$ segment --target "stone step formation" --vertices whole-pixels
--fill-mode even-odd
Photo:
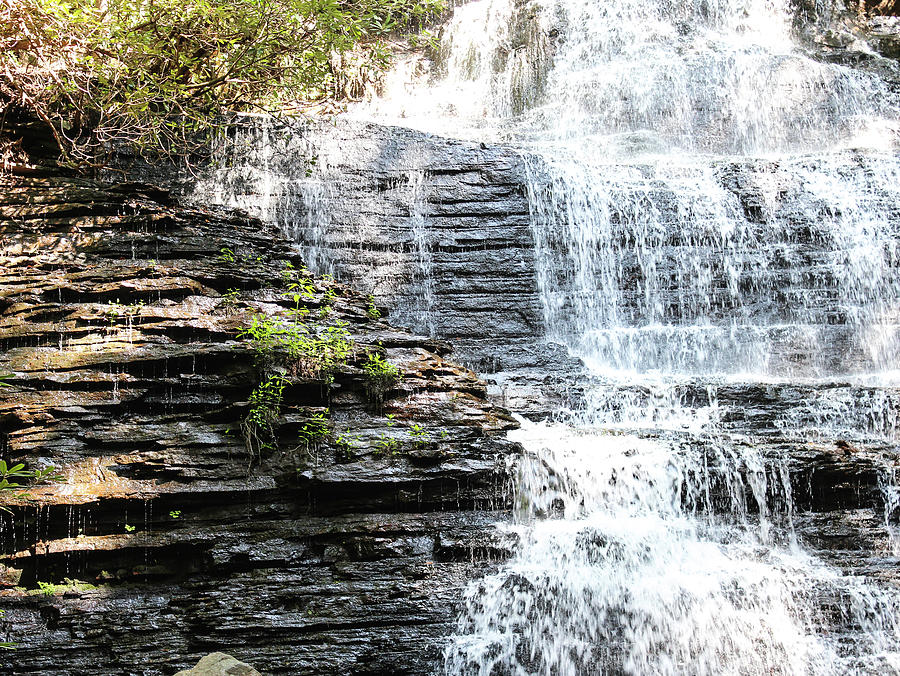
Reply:
[[[465,581],[509,551],[487,528],[509,504],[504,489],[506,458],[519,449],[503,435],[518,424],[486,399],[486,386],[472,372],[448,360],[449,344],[392,327],[367,295],[306,272],[298,252],[270,225],[228,210],[183,208],[166,192],[146,185],[101,183],[34,166],[0,176],[0,373],[5,374],[0,403],[3,458],[33,467],[52,463],[66,478],[9,501],[0,519],[3,634],[19,646],[2,657],[5,673],[66,674],[171,674],[221,646],[267,673],[421,672],[437,661]],[[310,332],[343,323],[351,348],[326,379],[283,370],[287,378],[267,447],[249,449],[241,431],[256,389],[268,373],[242,330],[260,313],[291,323],[289,310],[300,308]],[[399,374],[373,402],[365,368],[373,353],[397,367]],[[299,304],[293,297],[292,283],[304,286]]]

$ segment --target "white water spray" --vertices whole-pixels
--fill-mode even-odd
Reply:
[[[785,0],[532,0],[479,0],[458,7],[443,34],[439,64],[405,61],[389,76],[385,96],[356,107],[352,115],[462,138],[511,142],[525,161],[538,284],[548,340],[562,344],[589,368],[584,396],[540,424],[524,420],[513,436],[526,450],[515,470],[517,519],[509,528],[520,542],[515,557],[467,590],[455,634],[447,640],[444,669],[447,674],[875,674],[900,672],[900,593],[868,572],[896,555],[900,330],[898,96],[881,78],[869,72],[815,59],[794,39],[792,6]],[[803,463],[822,452],[841,469],[860,462],[878,471],[884,513],[860,506],[853,513],[880,534],[870,562],[847,562],[809,539],[807,524],[831,513],[809,514],[813,481]],[[378,188],[409,207],[402,234],[391,233],[410,255],[403,270],[372,268],[359,280],[389,289],[400,278],[420,283],[422,305],[394,313],[431,331],[436,286],[426,197],[431,179],[415,156],[394,159],[403,177]],[[257,212],[301,233],[313,268],[327,271],[321,245],[328,236],[327,181],[302,176],[272,184],[264,141],[255,177],[225,172],[252,185],[252,200]],[[328,179],[327,153],[320,155],[314,178]],[[376,227],[356,213],[359,231]],[[862,42],[851,47],[870,58]]]
[[[900,277],[897,273],[898,182],[896,98],[878,77],[813,60],[794,44],[788,4],[763,0],[588,3],[564,0],[519,4],[482,0],[458,10],[444,37],[444,75],[421,89],[407,79],[401,97],[386,97],[356,111],[455,136],[512,140],[525,152],[540,293],[549,340],[566,345],[589,366],[594,378],[577,410],[557,412],[558,423],[524,423],[514,435],[527,451],[517,470],[519,552],[511,561],[470,588],[443,666],[452,674],[843,674],[900,671],[900,594],[818,559],[796,534],[790,443],[844,439],[880,444],[895,459],[897,407],[895,365],[900,354]],[[889,471],[881,481],[889,516],[896,504],[896,488]]]

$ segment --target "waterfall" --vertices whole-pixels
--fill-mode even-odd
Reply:
[[[458,8],[444,32],[441,63],[417,82],[410,67],[396,71],[384,97],[359,106],[353,113],[465,138],[502,140],[519,146],[525,159],[538,282],[548,341],[563,344],[590,369],[584,401],[512,433],[527,452],[515,469],[517,520],[509,528],[521,543],[514,558],[467,590],[457,628],[444,653],[446,674],[870,674],[900,671],[900,593],[820,553],[798,531],[798,453],[816,443],[844,442],[881,469],[885,548],[895,552],[896,483],[900,283],[897,246],[900,221],[897,96],[878,75],[814,58],[795,38],[793,9],[781,0],[609,0],[478,1]],[[869,53],[860,40],[850,48]]]
[[[515,479],[515,519],[498,527],[519,543],[514,557],[466,589],[454,634],[447,639],[442,670],[448,674],[749,674],[879,674],[900,671],[900,596],[896,584],[900,490],[897,485],[900,333],[900,105],[896,64],[880,61],[857,33],[844,34],[845,65],[797,35],[798,11],[790,0],[479,0],[457,6],[444,29],[437,61],[408,56],[388,75],[383,96],[354,106],[347,115],[473,141],[502,142],[517,149],[524,164],[536,283],[546,339],[586,365],[578,396],[510,434],[526,451],[509,469]],[[443,265],[459,244],[446,237],[451,209],[441,209],[443,167],[400,144],[346,148],[324,137],[274,145],[265,124],[233,142],[248,147],[255,160],[226,168],[199,193],[252,210],[297,236],[313,269],[330,272],[325,246],[354,247],[354,233],[384,248],[362,251],[343,271],[380,300],[410,288],[392,320],[440,337],[442,311],[440,293],[468,282]],[[330,168],[355,152],[375,166],[373,184],[342,176],[365,197],[351,216],[335,213],[329,199]],[[346,219],[343,241],[332,243],[334,220]],[[403,215],[386,225],[377,217],[388,209]]]
[[[574,0],[479,0],[459,7],[443,33],[440,68],[398,68],[387,81],[386,95],[357,109],[356,114],[462,137],[503,139],[549,147],[551,155],[563,144],[595,157],[631,157],[637,154],[702,152],[739,155],[780,154],[828,146],[895,145],[897,133],[897,95],[878,75],[810,58],[793,38],[794,11],[786,0],[662,0],[644,3],[619,0],[597,3]],[[864,55],[872,54],[864,42],[853,45]]]

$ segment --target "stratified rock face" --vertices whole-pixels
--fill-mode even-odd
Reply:
[[[833,249],[846,246],[820,186],[808,177],[819,161],[827,161],[829,177],[847,183],[859,205],[890,215],[897,202],[878,177],[891,171],[889,162],[848,151],[826,159],[723,160],[695,178],[698,186],[689,190],[654,166],[604,167],[577,177],[585,189],[567,202],[566,177],[536,156],[524,156],[509,148],[466,143],[410,130],[351,122],[280,124],[257,118],[238,121],[220,145],[217,164],[200,179],[185,174],[177,188],[195,200],[241,207],[275,224],[299,246],[312,266],[373,293],[379,304],[391,308],[392,320],[454,343],[456,359],[493,378],[501,404],[520,411],[541,412],[579,404],[583,372],[564,346],[605,339],[603,332],[583,330],[584,305],[605,304],[621,314],[607,324],[688,324],[701,316],[727,333],[738,313],[770,316],[772,325],[787,323],[799,306],[810,308],[804,320],[824,339],[809,370],[859,362],[859,346],[841,311],[840,283],[828,272]],[[657,343],[659,354],[647,354],[640,330],[613,340],[609,349],[641,355],[637,369],[670,368],[683,352],[704,352],[706,361],[696,366],[699,371],[759,362],[749,335],[735,334],[708,345],[688,332]],[[722,233],[705,221],[719,216],[706,210],[711,198],[742,224],[749,243],[737,243],[733,258],[722,257]],[[797,364],[808,337],[774,328],[768,337],[773,364]],[[589,217],[597,235],[576,246],[567,239]],[[688,228],[673,227],[685,210],[699,214]],[[705,284],[684,282],[700,278],[692,266],[710,272]],[[736,284],[743,294],[740,308],[733,299]],[[617,289],[603,288],[604,279],[617,279]],[[654,204],[648,217],[645,198]],[[593,204],[592,214],[578,212]]]
[[[799,36],[819,52],[824,59],[880,72],[888,79],[897,82],[897,64],[891,60],[900,59],[900,22],[897,17],[900,7],[895,0],[828,0],[824,2],[815,2],[808,0],[797,0],[796,5],[796,23]]]
[[[540,361],[533,351],[543,335],[543,311],[537,294],[533,240],[521,157],[513,149],[460,142],[406,129],[350,122],[277,124],[257,119],[244,119],[231,128],[220,149],[217,167],[199,181],[186,175],[181,188],[199,202],[218,202],[241,208],[279,225],[288,237],[299,243],[311,268],[350,281],[392,310],[392,321],[452,341],[460,358],[483,373]]]
[[[196,203],[235,206],[278,226],[286,238],[297,243],[308,266],[318,273],[329,273],[374,296],[378,305],[390,308],[392,323],[452,342],[455,359],[481,373],[497,374],[491,392],[499,404],[542,414],[579,395],[571,387],[583,366],[560,345],[545,341],[544,312],[537,284],[534,236],[526,193],[526,165],[520,153],[508,147],[470,143],[438,137],[408,129],[347,121],[278,123],[264,118],[239,118],[217,144],[215,164],[198,177],[196,171],[178,173],[174,167],[150,168],[124,154],[115,160],[135,177],[167,186]]]
[[[329,389],[321,379],[294,377],[286,390],[274,434],[278,448],[248,454],[239,429],[261,375],[253,353],[236,334],[255,312],[284,315],[295,303],[285,287],[285,260],[301,271],[303,261],[272,227],[244,216],[176,207],[165,192],[138,185],[109,185],[39,173],[0,177],[0,373],[11,387],[0,388],[0,433],[3,459],[63,467],[67,482],[37,489],[2,519],[2,634],[20,648],[3,656],[5,674],[172,674],[220,647],[266,674],[426,673],[437,661],[465,582],[507,551],[488,526],[501,517],[505,456],[517,451],[503,433],[516,423],[486,402],[485,386],[473,373],[446,361],[447,344],[396,330],[380,319],[367,297],[324,279],[308,279],[301,306],[318,322],[346,321],[355,346]],[[367,353],[380,352],[403,373],[377,409],[368,399],[363,367]],[[318,413],[328,419],[328,436],[304,442],[302,431]]]

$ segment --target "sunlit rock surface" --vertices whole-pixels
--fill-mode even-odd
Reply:
[[[485,385],[471,372],[447,360],[448,344],[394,328],[374,315],[366,295],[319,277],[310,307],[318,313],[328,290],[334,292],[333,315],[348,322],[356,350],[329,392],[319,381],[300,381],[288,389],[277,431],[280,450],[250,457],[238,430],[257,379],[252,354],[235,334],[255,310],[284,311],[282,260],[301,268],[303,260],[272,226],[231,212],[181,208],[163,191],[137,184],[109,186],[31,167],[24,174],[0,176],[0,372],[10,387],[0,388],[0,441],[5,459],[62,467],[65,483],[37,488],[0,518],[2,636],[20,645],[3,657],[3,673],[58,674],[172,674],[220,647],[266,673],[423,673],[436,665],[467,579],[509,552],[487,526],[503,516],[506,456],[518,452],[503,434],[517,423],[487,402]],[[366,398],[362,358],[378,344],[403,375],[376,412]],[[297,431],[310,416],[329,408],[330,437],[308,446],[299,442]],[[377,444],[385,438],[397,439],[397,452],[385,453]],[[425,428],[424,440],[411,434],[413,424]]]

